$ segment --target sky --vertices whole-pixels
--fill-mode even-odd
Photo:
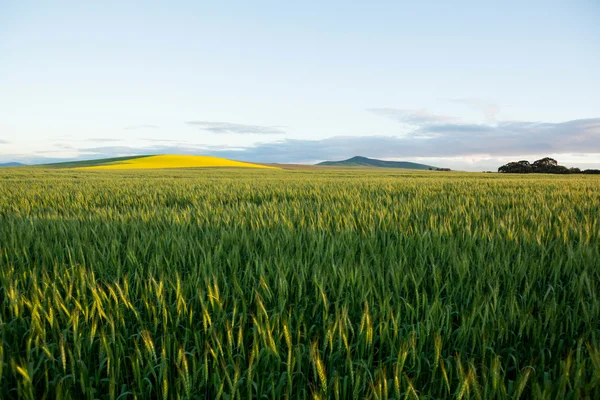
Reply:
[[[464,170],[492,170],[509,161],[553,156],[563,165],[600,169],[600,4],[597,0],[467,1],[165,1],[45,2],[0,0],[0,162],[17,161],[27,163],[165,153],[212,155],[254,162],[308,163],[349,158],[357,155],[390,160],[407,160]]]

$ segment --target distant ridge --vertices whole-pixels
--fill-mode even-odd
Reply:
[[[6,163],[0,163],[0,167],[14,167],[25,166],[27,165],[22,163],[16,162],[10,162]]]
[[[397,168],[421,170],[437,169],[437,167],[418,163],[402,161],[389,161],[374,159],[360,156],[356,156],[349,159],[341,161],[328,161],[322,162],[316,165],[327,166],[358,167],[359,166],[368,167]]]

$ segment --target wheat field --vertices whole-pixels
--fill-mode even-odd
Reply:
[[[235,169],[85,171],[20,168],[0,171],[0,399],[248,399],[252,398],[417,399],[600,398],[600,179],[593,176],[513,176],[385,170],[294,171]]]

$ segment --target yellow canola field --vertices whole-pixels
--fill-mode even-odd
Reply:
[[[133,159],[115,162],[103,165],[74,168],[85,170],[112,170],[135,169],[162,169],[183,168],[206,167],[234,167],[257,168],[276,168],[273,167],[225,159],[217,157],[207,156],[179,155],[159,155],[155,156],[143,157]]]

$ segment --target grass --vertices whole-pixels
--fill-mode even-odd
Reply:
[[[140,169],[161,169],[184,168],[209,167],[231,167],[254,168],[275,168],[262,165],[231,160],[217,157],[207,156],[181,155],[151,155],[153,156],[130,157],[126,158],[99,160],[104,161],[97,164],[91,165],[76,166],[70,165],[69,168],[74,168],[90,170],[117,170]]]
[[[32,399],[257,398],[485,398],[600,398],[600,223],[600,179],[593,176],[519,176],[391,171],[281,171],[245,169],[113,171],[20,169],[0,170],[0,397]]]

